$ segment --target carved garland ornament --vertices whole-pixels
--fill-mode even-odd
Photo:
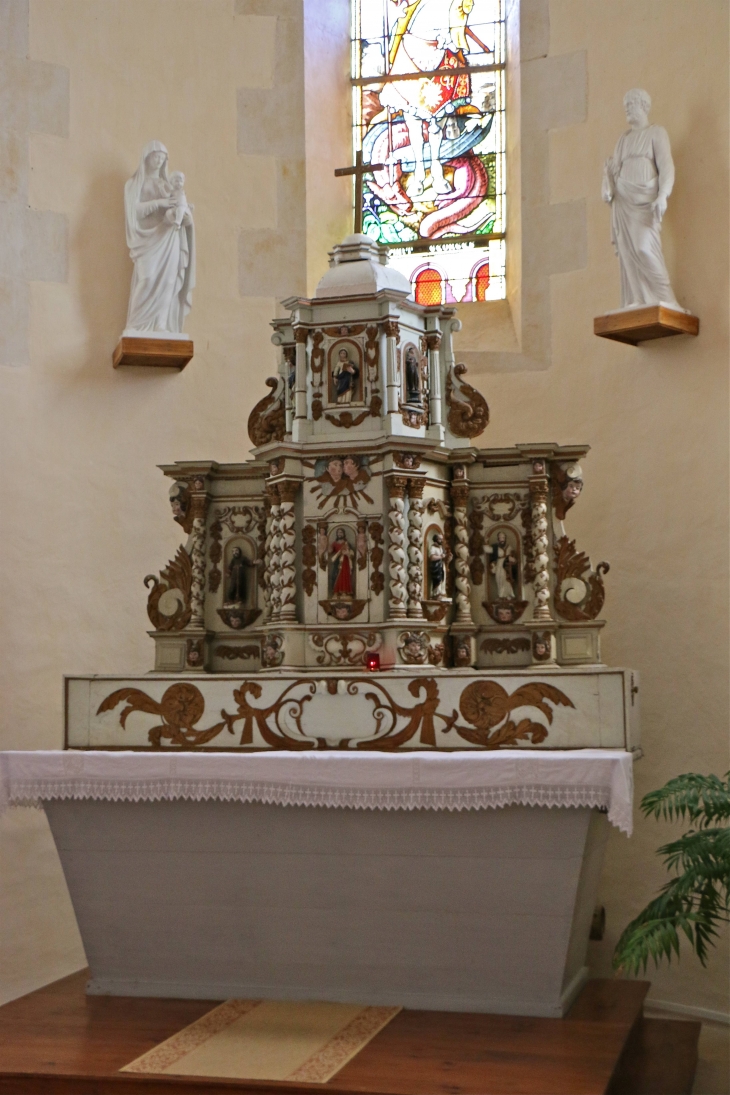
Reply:
[[[438,683],[432,678],[411,679],[407,690],[416,700],[423,694],[424,698],[411,706],[399,704],[376,678],[364,685],[352,680],[347,685],[347,694],[357,696],[361,687],[367,687],[366,698],[372,703],[375,740],[355,741],[355,748],[394,751],[417,736],[420,746],[437,748],[436,725],[443,733],[453,732],[477,747],[493,749],[528,740],[535,745],[545,740],[554,717],[551,705],[573,707],[572,701],[553,685],[534,681],[519,687],[511,695],[494,680],[474,681],[465,687],[459,698],[459,712],[441,713]],[[254,746],[254,730],[271,749],[308,749],[347,748],[352,740],[345,736],[334,747],[323,738],[306,737],[302,725],[302,713],[319,689],[316,680],[299,679],[288,684],[273,702],[265,707],[254,706],[249,698],[260,699],[263,687],[256,681],[244,681],[232,694],[238,710],[233,715],[222,709],[221,721],[206,729],[195,729],[206,708],[201,690],[186,681],[168,687],[159,703],[137,688],[122,688],[102,700],[97,715],[114,709],[119,703],[127,702],[119,718],[123,729],[131,712],[143,712],[158,716],[162,721],[147,732],[151,746],[159,748],[163,740],[185,748],[199,748],[226,730],[233,736],[237,722],[242,724],[239,746]],[[545,717],[547,724],[526,718],[515,723],[510,715],[518,709],[534,707]],[[273,634],[266,641],[282,638]],[[468,725],[458,722],[460,714]]]

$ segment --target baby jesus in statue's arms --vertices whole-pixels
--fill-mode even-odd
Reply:
[[[184,191],[185,175],[179,171],[175,171],[170,174],[169,181],[171,188],[170,198],[174,204],[166,211],[165,218],[170,224],[174,224],[179,227],[184,223],[185,214],[192,214],[193,206],[189,205]]]

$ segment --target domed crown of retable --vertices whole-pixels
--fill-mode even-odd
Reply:
[[[411,285],[405,276],[387,264],[387,251],[366,234],[352,234],[330,252],[330,268],[318,284],[314,298],[373,295],[382,290],[389,290],[407,296],[411,294]]]

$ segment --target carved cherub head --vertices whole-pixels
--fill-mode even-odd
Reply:
[[[336,483],[342,479],[344,471],[344,466],[342,458],[338,457],[332,457],[327,464],[327,471],[332,481]]]
[[[344,476],[354,481],[360,470],[358,459],[354,456],[348,455],[344,457],[342,463]]]

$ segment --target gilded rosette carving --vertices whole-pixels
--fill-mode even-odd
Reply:
[[[370,551],[371,566],[370,587],[372,593],[377,596],[384,590],[384,575],[381,569],[384,558],[383,543],[383,524],[377,522],[370,522],[368,530],[372,544]]]
[[[316,585],[317,547],[316,544],[317,532],[314,526],[306,523],[302,531],[302,586],[307,597],[311,596]]]

